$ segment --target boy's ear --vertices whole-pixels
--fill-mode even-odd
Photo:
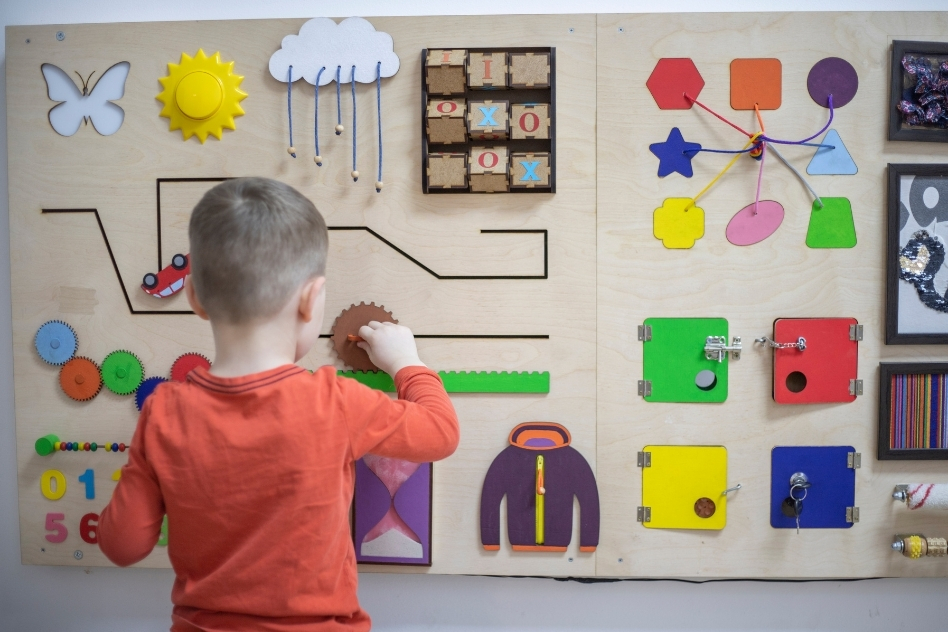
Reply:
[[[191,281],[191,277],[189,274],[185,279],[185,291],[188,302],[196,315],[205,320],[209,320],[208,315],[196,295],[194,287]]]
[[[321,276],[307,281],[300,296],[299,313],[304,322],[310,322],[316,315],[320,299],[325,287],[325,277]]]

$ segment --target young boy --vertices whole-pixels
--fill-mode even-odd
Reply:
[[[190,219],[191,271],[186,293],[194,312],[211,323],[217,353],[211,370],[193,370],[186,383],[163,383],[146,401],[133,437],[128,463],[99,524],[99,546],[109,559],[123,567],[147,557],[157,542],[164,514],[168,515],[168,554],[177,577],[172,590],[172,631],[290,631],[369,630],[371,618],[359,607],[354,549],[349,528],[349,510],[353,495],[355,462],[368,453],[420,462],[446,459],[456,448],[460,436],[456,414],[438,376],[420,361],[412,334],[406,327],[373,321],[359,330],[362,346],[376,365],[394,377],[400,400],[338,376],[329,365],[312,374],[295,364],[317,341],[324,317],[327,228],[315,206],[295,189],[270,179],[246,178],[227,181],[206,192]]]

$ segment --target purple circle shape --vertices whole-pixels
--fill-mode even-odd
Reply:
[[[817,104],[823,107],[829,107],[828,96],[832,94],[834,108],[843,107],[853,99],[858,89],[858,76],[853,66],[846,60],[836,57],[827,57],[816,63],[811,69],[807,78],[807,88],[810,96]]]

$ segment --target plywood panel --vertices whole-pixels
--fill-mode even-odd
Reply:
[[[46,319],[63,318],[79,333],[79,353],[100,361],[112,349],[127,348],[142,357],[148,375],[165,375],[175,357],[188,350],[213,355],[209,326],[192,315],[130,315],[93,215],[42,216],[41,208],[97,208],[134,310],[187,309],[182,295],[159,303],[136,287],[143,274],[158,266],[156,179],[266,175],[296,186],[315,201],[331,226],[368,226],[439,274],[543,275],[543,243],[540,235],[481,235],[481,229],[544,229],[549,231],[548,280],[451,281],[436,278],[367,233],[331,232],[326,333],[335,315],[354,301],[379,301],[418,334],[546,334],[550,339],[488,340],[426,339],[419,342],[422,358],[437,370],[550,370],[553,379],[550,395],[455,396],[463,432],[457,455],[434,467],[433,566],[420,572],[549,575],[594,575],[595,554],[579,553],[577,535],[568,554],[512,554],[506,544],[498,554],[481,550],[478,529],[480,486],[487,469],[516,423],[534,420],[560,421],[571,430],[575,446],[596,467],[595,369],[595,73],[595,16],[484,17],[370,18],[376,28],[392,34],[402,67],[395,77],[383,80],[382,112],[385,166],[383,193],[373,190],[377,151],[375,86],[358,85],[360,181],[351,183],[351,101],[344,87],[342,104],[346,133],[337,137],[331,131],[335,116],[334,85],[323,89],[320,100],[322,169],[312,163],[313,104],[312,87],[294,87],[294,142],[300,158],[287,157],[286,85],[270,78],[266,63],[285,35],[297,32],[303,20],[286,20],[12,27],[7,30],[8,137],[17,439],[22,560],[30,564],[107,565],[97,548],[79,540],[78,521],[85,512],[101,510],[113,487],[110,476],[125,457],[98,452],[38,457],[31,446],[37,437],[53,431],[65,439],[129,441],[137,418],[133,402],[105,392],[86,405],[70,401],[58,389],[56,369],[40,362],[31,344],[35,331]],[[561,158],[557,194],[425,196],[420,192],[420,51],[426,47],[499,47],[556,46]],[[220,141],[183,141],[159,115],[159,79],[184,51],[193,55],[199,47],[235,62],[234,72],[244,75],[244,114]],[[113,136],[100,137],[89,125],[68,139],[55,133],[45,119],[50,106],[39,64],[50,61],[69,73],[101,71],[120,60],[132,63],[124,97],[117,103],[127,112],[123,127]],[[206,186],[162,183],[162,265],[186,246],[187,211]],[[66,497],[53,503],[40,496],[38,479],[46,468],[60,468],[70,481]],[[43,528],[46,512],[65,512],[69,535],[63,544],[49,545]],[[88,467],[96,469],[97,499],[86,501],[76,478]],[[302,362],[307,367],[336,362],[325,339]],[[168,566],[166,553],[159,548],[141,565]]]
[[[911,479],[945,480],[946,463],[879,462],[874,459],[879,360],[943,358],[942,347],[887,347],[883,345],[885,170],[886,162],[946,162],[946,145],[886,142],[889,43],[894,39],[945,39],[948,15],[927,13],[841,13],[600,15],[598,27],[598,407],[598,473],[604,509],[604,539],[596,560],[599,576],[762,577],[839,577],[947,575],[945,564],[913,562],[888,551],[893,534],[904,530],[944,533],[944,518],[909,513],[889,498],[894,485]],[[860,169],[855,176],[809,176],[820,195],[849,197],[854,211],[858,245],[850,250],[813,250],[804,245],[810,208],[809,196],[792,174],[772,156],[767,156],[761,198],[781,201],[787,217],[775,235],[752,247],[734,247],[723,234],[730,217],[754,199],[759,162],[744,157],[700,202],[706,213],[706,235],[689,250],[667,250],[652,235],[652,213],[666,197],[692,197],[728,162],[729,156],[701,154],[693,160],[694,177],[656,177],[658,162],[648,144],[663,141],[672,127],[680,127],[686,140],[712,148],[739,149],[747,139],[702,110],[658,110],[644,83],[660,57],[691,57],[705,80],[701,101],[746,129],[756,129],[753,111],[732,111],[729,96],[729,63],[737,57],[775,57],[783,63],[782,106],[762,113],[769,136],[800,139],[821,129],[828,113],[809,98],[805,80],[812,65],[827,56],[845,57],[859,72],[859,91],[852,102],[837,111],[833,123]],[[723,404],[648,404],[635,394],[634,382],[642,376],[642,344],[636,340],[636,327],[648,317],[727,317],[731,334],[744,337],[744,358],[730,363],[729,397]],[[859,374],[865,381],[865,394],[852,404],[777,406],[771,398],[772,352],[753,346],[752,338],[771,333],[776,317],[854,317],[865,326],[865,339],[859,346]],[[647,444],[724,445],[728,448],[728,479],[744,488],[729,497],[727,528],[715,533],[646,529],[636,523],[636,506],[641,504],[641,474],[634,455]],[[864,455],[855,490],[862,521],[847,530],[776,531],[769,526],[770,450],[774,445],[853,445]],[[781,147],[781,153],[803,172],[814,149]]]

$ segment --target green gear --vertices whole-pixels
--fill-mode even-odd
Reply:
[[[141,361],[131,352],[120,350],[108,354],[103,361],[101,367],[101,373],[104,385],[113,392],[119,395],[128,395],[134,393],[143,380],[144,370]]]

